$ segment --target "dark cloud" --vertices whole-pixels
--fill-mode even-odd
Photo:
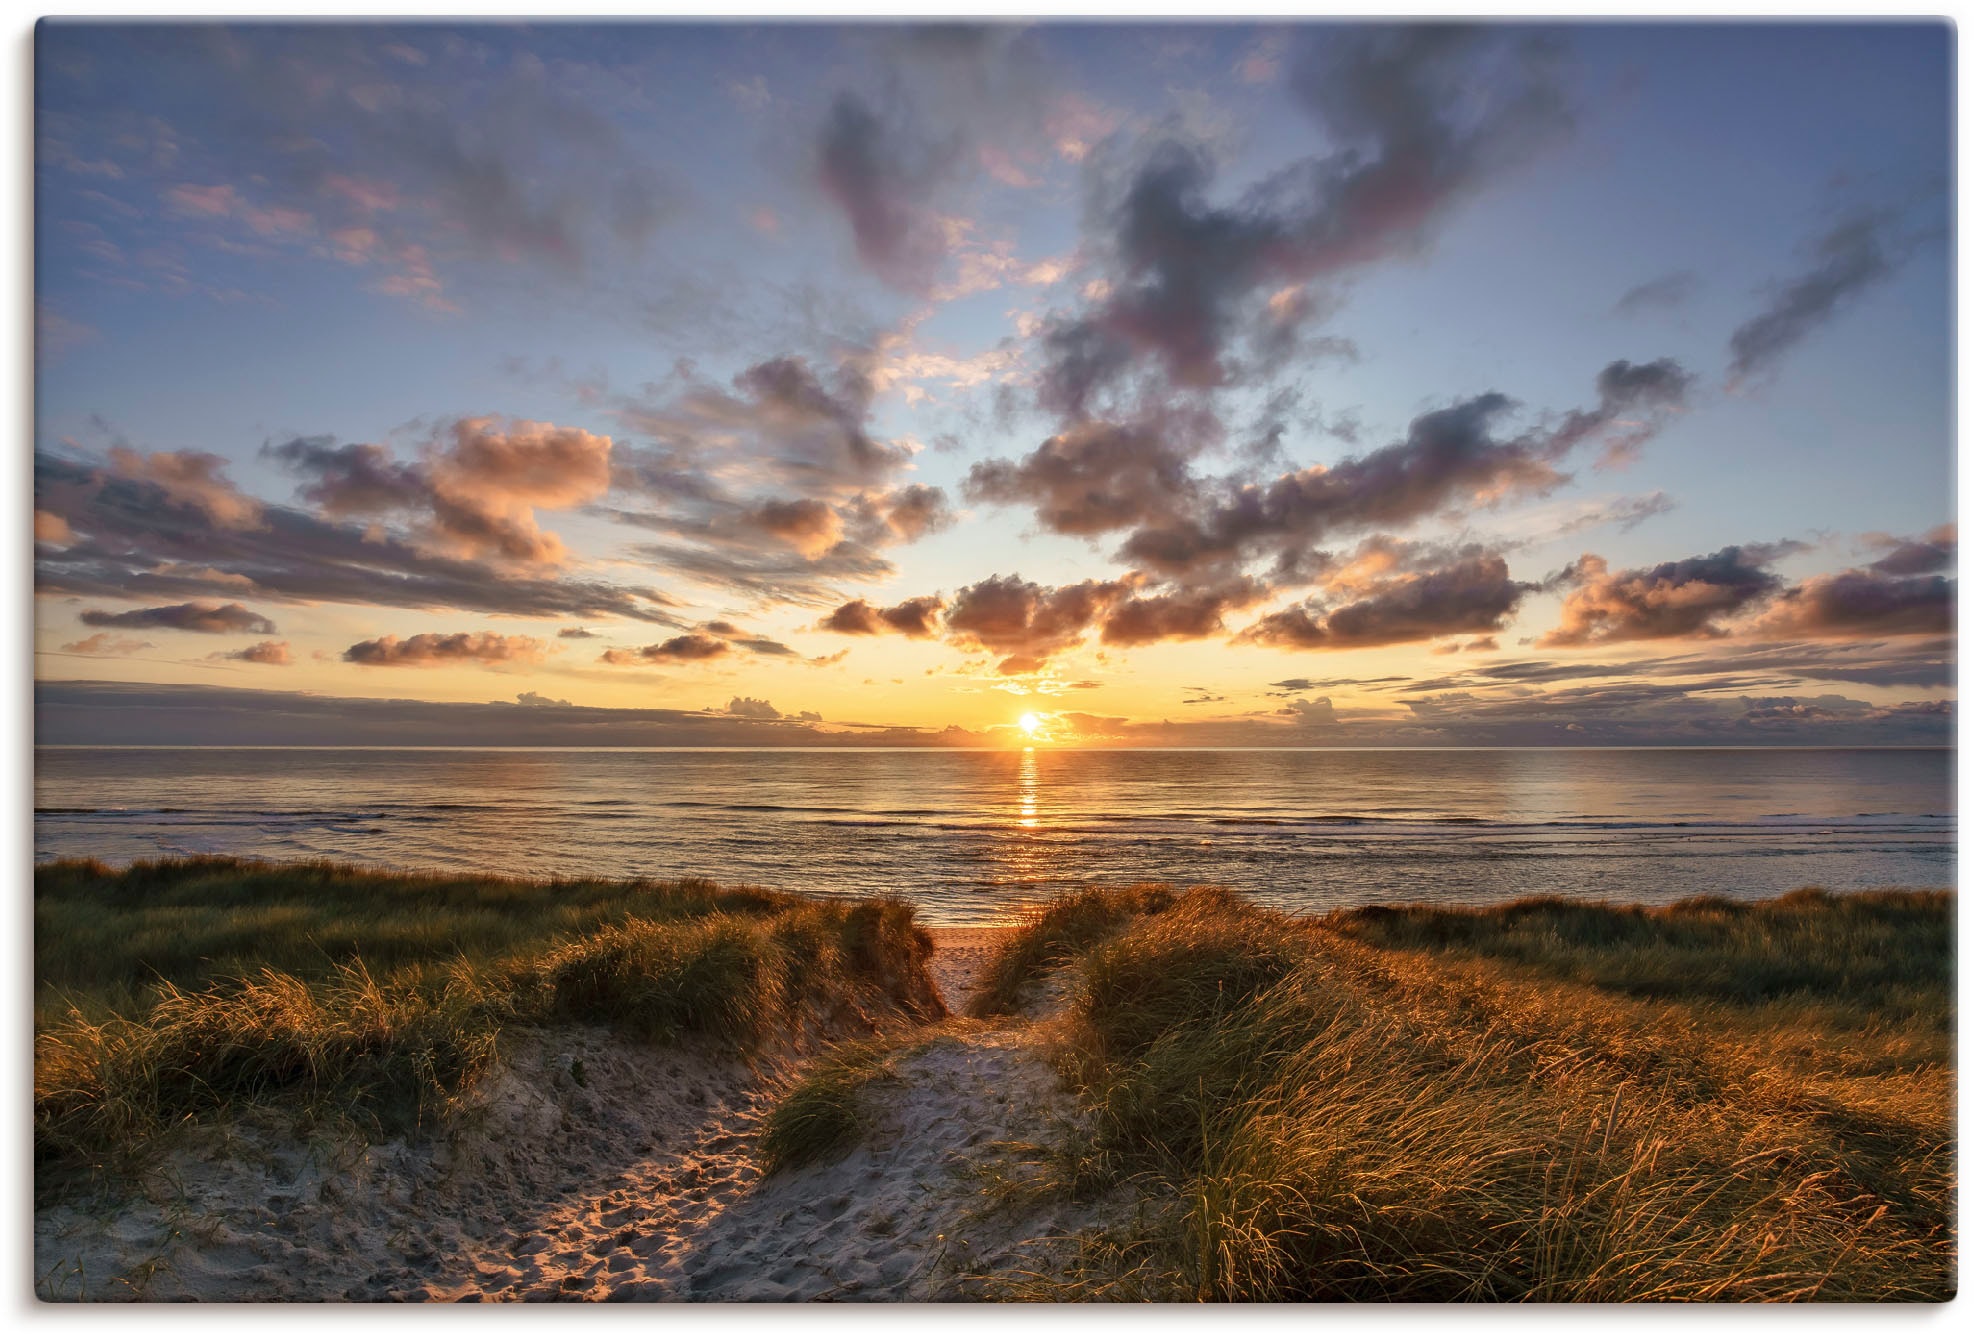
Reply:
[[[893,476],[908,467],[914,448],[907,443],[879,441],[868,429],[874,387],[864,361],[851,356],[823,375],[802,358],[782,357],[757,364],[737,376],[730,391],[682,371],[682,384],[619,407],[626,427],[657,439],[659,446],[618,451],[615,461],[615,486],[651,506],[604,509],[608,518],[667,536],[670,541],[639,547],[636,555],[702,584],[747,593],[767,601],[814,605],[840,601],[842,584],[883,580],[895,570],[880,551],[939,531],[954,519],[942,488],[921,484],[893,485]]]
[[[167,629],[212,634],[273,634],[278,630],[272,620],[237,603],[192,602],[178,605],[136,609],[116,614],[94,609],[84,610],[78,619],[87,626],[143,629]]]
[[[1147,145],[1097,212],[1111,277],[1107,293],[1082,315],[1054,321],[1045,343],[1044,404],[1073,418],[1086,414],[1096,393],[1142,357],[1154,358],[1171,384],[1213,387],[1233,379],[1226,357],[1244,329],[1278,339],[1282,307],[1305,299],[1296,286],[1422,248],[1455,206],[1554,140],[1572,119],[1557,74],[1557,53],[1547,39],[1468,26],[1409,24],[1338,27],[1313,35],[1289,81],[1295,96],[1313,118],[1330,150],[1285,166],[1226,205],[1212,202],[1219,164],[1209,148],[1168,133]]]
[[[546,423],[481,417],[453,420],[434,433],[419,464],[397,462],[379,445],[356,443],[337,447],[328,437],[297,438],[261,452],[308,479],[299,493],[333,519],[410,512],[419,537],[429,546],[452,555],[551,566],[565,560],[568,552],[557,536],[539,529],[535,508],[566,509],[597,499],[610,487],[612,438]]]
[[[532,575],[432,552],[368,525],[332,523],[295,509],[266,504],[251,529],[215,525],[206,507],[149,478],[137,479],[61,457],[39,454],[35,458],[36,507],[61,518],[79,538],[72,545],[36,550],[36,582],[40,592],[116,598],[252,597],[300,602],[330,602],[424,609],[456,609],[536,617],[613,617],[676,626],[669,596],[649,587]]]
[[[1700,288],[1700,278],[1690,271],[1675,271],[1641,283],[1625,292],[1614,305],[1614,311],[1624,315],[1639,315],[1651,310],[1666,310],[1684,305]]]
[[[1074,424],[1049,439],[1021,461],[987,460],[974,464],[964,486],[969,499],[1005,505],[1032,505],[1039,523],[1055,532],[1086,537],[1170,516],[1194,486],[1189,463],[1205,443],[1199,424],[1160,419],[1130,425],[1091,421]]]
[[[1003,675],[1036,672],[1052,657],[1081,644],[1084,633],[1132,588],[1126,581],[1101,582],[1090,580],[1075,585],[1047,587],[1012,576],[995,575],[958,591],[946,616],[947,635],[960,647],[1004,656],[997,668]]]
[[[644,663],[669,663],[703,661],[722,657],[730,652],[727,640],[702,632],[692,632],[635,649],[615,649],[603,652],[601,662],[617,665]]]
[[[911,542],[949,527],[955,518],[943,489],[936,486],[912,484],[880,496],[873,504],[881,510],[885,524],[900,541]]]
[[[925,638],[937,634],[940,613],[946,606],[942,596],[918,596],[887,608],[874,607],[862,599],[853,600],[839,607],[818,624],[818,629],[853,635],[873,635],[890,631],[914,638]]]
[[[351,645],[341,657],[347,662],[365,666],[399,666],[430,667],[442,664],[473,662],[486,664],[539,661],[548,648],[535,637],[484,632],[443,634],[421,633],[401,640],[392,635]]]
[[[783,643],[750,633],[730,622],[717,620],[702,624],[691,632],[636,649],[612,649],[602,653],[601,662],[617,665],[630,664],[704,661],[723,657],[733,648],[771,657],[799,657],[798,653]]]
[[[524,691],[516,695],[515,704],[521,707],[533,709],[552,708],[571,708],[573,703],[565,699],[556,699],[531,691]]]
[[[1885,708],[1831,694],[1812,698],[1707,694],[1702,687],[1664,683],[1629,683],[1538,692],[1516,687],[1510,694],[1487,695],[1457,692],[1407,701],[1416,719],[1445,741],[1467,745],[1755,745],[1779,743],[1833,746],[1912,744],[1942,746],[1953,738],[1953,702],[1905,702]]]
[[[869,92],[845,90],[835,94],[816,132],[812,167],[820,191],[848,222],[860,261],[888,284],[918,296],[931,292],[942,266],[962,243],[964,202],[959,194],[983,168],[1008,185],[1034,184],[1019,164],[1036,160],[1052,97],[1042,51],[1031,35],[1012,25],[943,24],[892,29],[876,34],[871,48],[878,61]]]
[[[1651,363],[1637,364],[1622,360],[1611,363],[1600,372],[1596,383],[1600,401],[1596,410],[1569,414],[1557,435],[1557,445],[1565,449],[1580,439],[1599,435],[1604,443],[1602,464],[1626,463],[1635,458],[1640,448],[1659,431],[1665,416],[1682,411],[1694,377],[1676,362],[1663,357]]]
[[[331,436],[311,436],[265,447],[261,453],[309,479],[297,493],[331,519],[375,515],[427,506],[431,501],[431,484],[423,467],[395,460],[384,446],[368,443],[351,443],[339,446]]]
[[[1774,642],[1739,645],[1728,655],[1690,654],[1630,660],[1577,662],[1546,660],[1507,661],[1469,667],[1456,676],[1411,682],[1410,691],[1445,692],[1487,683],[1531,684],[1609,678],[1632,680],[1663,679],[1697,679],[1709,687],[1783,686],[1802,680],[1850,682],[1876,686],[1946,686],[1955,682],[1954,643],[1949,637],[1923,642]]]
[[[1819,238],[1812,246],[1810,266],[1778,288],[1762,311],[1738,327],[1729,338],[1731,385],[1771,369],[1781,356],[1830,319],[1856,294],[1888,278],[1905,258],[1906,246],[1890,234],[1892,219],[1881,212],[1850,218]]]
[[[1118,551],[1119,559],[1172,580],[1220,582],[1251,560],[1272,555],[1278,584],[1304,583],[1316,561],[1315,546],[1340,534],[1407,525],[1461,506],[1489,506],[1513,495],[1543,495],[1568,480],[1558,462],[1585,443],[1601,442],[1609,455],[1631,453],[1683,404],[1691,376],[1668,358],[1649,363],[1612,362],[1597,377],[1598,403],[1510,436],[1502,430],[1515,405],[1495,391],[1414,417],[1404,438],[1364,454],[1281,474],[1269,480],[1196,478],[1186,468],[1190,447],[1175,447],[1163,436],[1118,435],[1106,424],[1086,423],[1057,437],[1018,465],[992,461],[976,468],[968,483],[976,496],[1033,503],[1043,523],[1063,532],[1086,533],[1137,523]],[[1641,519],[1664,506],[1646,504],[1628,518]]]
[[[1364,597],[1332,607],[1317,599],[1264,616],[1241,633],[1240,642],[1282,648],[1309,649],[1347,649],[1427,640],[1451,634],[1498,631],[1534,585],[1510,578],[1506,563],[1499,555],[1489,554],[1465,559],[1443,568],[1420,572],[1407,572],[1376,582]]]
[[[292,649],[287,642],[269,640],[238,650],[227,652],[218,652],[206,657],[210,659],[242,662],[270,666],[287,666],[293,663]]]
[[[1258,580],[1242,579],[1220,586],[1170,590],[1153,594],[1130,594],[1113,604],[1102,620],[1101,640],[1105,645],[1136,646],[1166,640],[1200,639],[1225,631],[1225,615],[1257,605],[1269,596],[1269,588]]]
[[[751,719],[722,712],[422,702],[227,688],[110,683],[44,682],[35,684],[36,739],[49,744],[186,746],[202,744],[448,746],[983,746],[1006,740],[961,729],[820,725],[816,721]],[[1951,701],[1911,701],[1881,708],[1828,696],[1790,697],[1769,692],[1710,697],[1684,687],[1656,683],[1643,690],[1529,693],[1510,696],[1446,695],[1394,716],[1341,716],[1319,729],[1298,729],[1292,716],[1145,723],[1068,711],[1054,715],[1054,725],[1086,746],[1155,747],[1305,745],[1334,746],[1614,746],[1790,743],[1821,746],[1950,745],[1955,707]]]
[[[262,503],[242,493],[225,477],[227,461],[213,454],[191,451],[140,453],[118,443],[109,450],[111,468],[118,476],[149,483],[175,502],[200,510],[211,523],[227,529],[250,529],[259,527],[262,519]]]
[[[524,693],[516,702],[458,703],[398,699],[342,698],[322,694],[218,687],[45,681],[35,685],[36,737],[45,743],[166,745],[247,744],[283,746],[600,746],[695,747],[807,745],[839,747],[980,746],[994,740],[962,729],[940,730],[877,725],[821,727],[807,714],[770,719],[693,710],[580,707]]]
[[[737,696],[728,703],[725,709],[726,714],[739,717],[762,719],[782,719],[782,713],[767,700]]]
[[[1270,548],[1291,556],[1337,532],[1407,524],[1461,501],[1480,501],[1517,492],[1545,492],[1565,479],[1553,465],[1546,438],[1498,438],[1494,429],[1511,407],[1506,396],[1491,393],[1415,417],[1405,438],[1367,454],[1282,475],[1268,483],[1232,486],[1204,499],[1185,520],[1139,527],[1125,542],[1119,556],[1170,577],[1243,562]]]
[[[1954,629],[1958,582],[1942,575],[1893,576],[1878,571],[1852,570],[1817,576],[1781,592],[1754,630],[1763,634],[1810,637],[1864,637],[1947,633]]]
[[[1587,554],[1564,573],[1563,582],[1576,585],[1565,601],[1559,626],[1539,639],[1538,645],[1557,646],[1682,637],[1721,637],[1728,633],[1718,622],[1767,599],[1783,587],[1782,579],[1766,567],[1801,544],[1729,546],[1709,555],[1662,563],[1653,567],[1612,572],[1602,558]]]
[[[940,176],[938,161],[920,155],[859,95],[846,91],[837,95],[821,128],[816,146],[818,182],[826,196],[842,211],[850,226],[859,256],[871,270],[898,287],[923,292],[945,256],[947,244],[940,217],[930,205],[931,188]]]
[[[1897,539],[1890,536],[1873,536],[1891,550],[1868,566],[1872,572],[1889,576],[1911,576],[1943,571],[1953,568],[1957,560],[1957,525],[1951,522],[1938,527],[1921,538]]]
[[[580,626],[563,628],[557,631],[558,638],[574,640],[598,638],[598,634]]]

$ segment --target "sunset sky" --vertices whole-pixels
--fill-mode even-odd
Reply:
[[[1947,743],[1953,732],[1952,31],[1945,25],[1430,26],[149,26],[44,23],[37,33],[37,670],[43,741],[1005,743],[1107,744]]]

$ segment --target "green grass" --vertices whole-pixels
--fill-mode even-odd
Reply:
[[[671,1042],[690,1036],[742,1050],[797,1037],[867,1032],[884,1023],[934,1021],[945,1014],[926,968],[932,942],[901,901],[832,902],[706,883],[528,883],[521,880],[403,877],[332,865],[280,866],[212,859],[138,865],[122,873],[91,864],[56,864],[37,869],[35,1141],[38,1188],[64,1188],[79,1173],[130,1172],[172,1128],[261,1105],[352,1121],[379,1133],[414,1129],[451,1106],[496,1059],[501,1032],[511,1025],[576,1021],[611,1025],[636,1038]]]
[[[892,1062],[898,1051],[897,1044],[881,1039],[841,1044],[808,1069],[771,1110],[763,1126],[760,1153],[763,1172],[771,1174],[829,1160],[855,1144],[868,1128],[873,1116],[869,1087],[894,1076]]]
[[[1013,1290],[1038,1297],[1257,1300],[1924,1300],[1950,1297],[1955,1285],[1951,896],[1918,893],[1800,894],[1752,907],[1710,900],[1650,911],[1543,901],[1479,911],[1350,912],[1314,922],[1268,913],[1223,892],[1134,889],[1051,906],[1003,949],[1008,979],[1049,960],[1072,973],[1062,1062],[1094,1119],[1094,1145],[1080,1154],[1096,1185],[1132,1182],[1152,1209],[1142,1222],[1093,1238],[1071,1275]],[[1104,925],[1065,950],[1061,925]]]

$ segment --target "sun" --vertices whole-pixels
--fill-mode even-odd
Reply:
[[[1041,717],[1033,713],[1024,713],[1018,721],[1018,725],[1025,735],[1032,738],[1040,734],[1043,728],[1044,722]]]

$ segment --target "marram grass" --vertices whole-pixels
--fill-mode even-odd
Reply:
[[[561,883],[403,877],[320,864],[288,868],[221,859],[109,868],[63,863],[37,869],[37,980],[42,998],[69,1000],[64,1013],[45,1003],[37,1026],[35,1080],[37,1188],[56,1191],[82,1173],[136,1169],[159,1136],[182,1124],[264,1106],[359,1123],[381,1133],[413,1129],[450,1106],[493,1064],[506,1027],[571,1020],[611,1025],[636,1038],[672,1041],[690,1037],[744,1051],[778,1041],[867,1028],[888,1017],[925,1022],[944,1014],[926,967],[932,943],[900,901],[835,902],[701,883]],[[233,922],[236,916],[257,927],[306,924],[253,941]],[[192,927],[177,939],[153,931],[167,910]],[[68,931],[85,922],[86,952]]]
[[[1919,893],[1801,894],[1766,903],[1696,902],[1650,911],[1546,901],[1481,911],[1350,912],[1311,922],[1265,912],[1221,891],[1140,888],[1061,901],[1008,942],[980,1005],[990,1011],[1037,971],[1067,969],[1071,984],[1061,1060],[1097,1128],[1064,1184],[1134,1186],[1153,1208],[1141,1222],[1089,1237],[1068,1275],[1003,1288],[1029,1298],[1276,1300],[1943,1300],[1955,1294],[1951,896]]]

